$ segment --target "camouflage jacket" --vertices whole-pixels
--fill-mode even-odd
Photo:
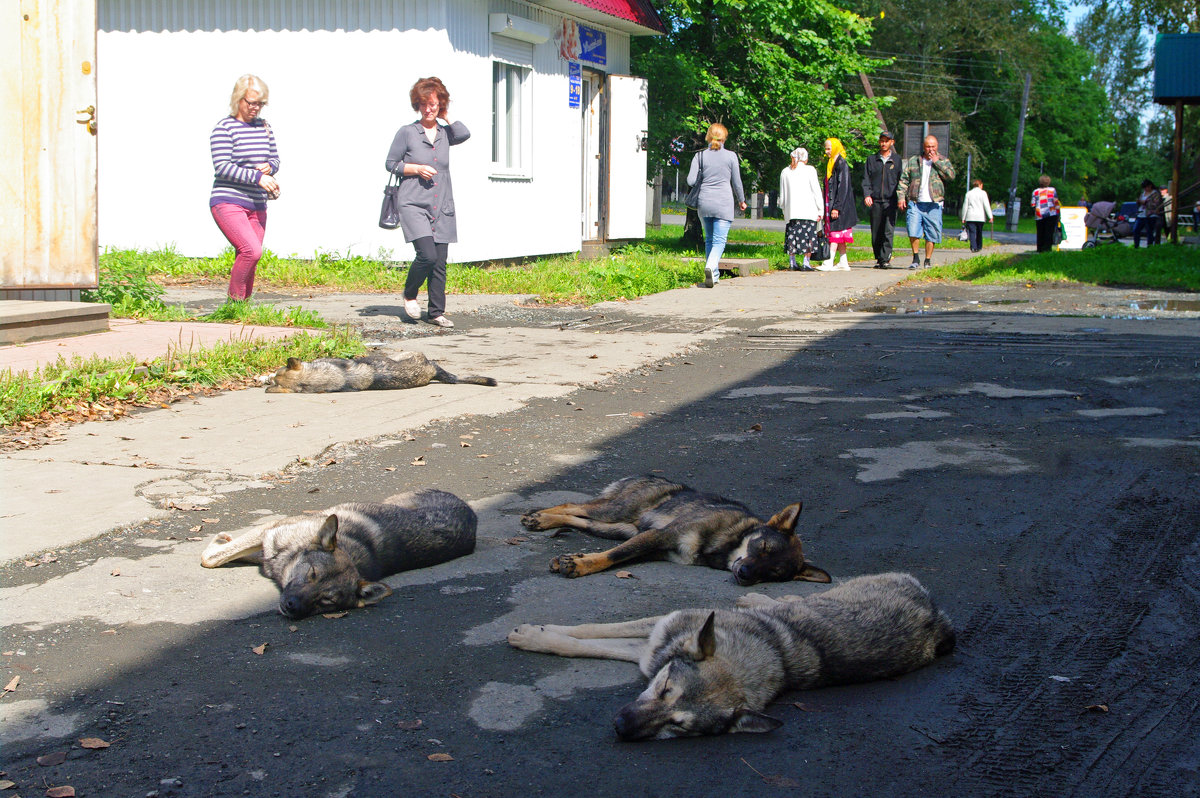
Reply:
[[[915,202],[919,198],[922,167],[921,162],[923,156],[915,155],[906,160],[897,187],[897,194],[910,202]],[[934,202],[943,202],[945,193],[944,180],[953,180],[955,173],[952,165],[948,158],[942,157],[932,164],[930,171],[930,196]]]

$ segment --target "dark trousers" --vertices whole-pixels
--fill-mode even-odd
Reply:
[[[983,221],[968,221],[963,223],[967,232],[970,251],[977,252],[981,250],[982,246],[983,225]]]
[[[1134,247],[1137,248],[1140,244],[1141,238],[1144,230],[1146,236],[1147,246],[1156,245],[1160,243],[1159,234],[1159,227],[1160,217],[1155,216],[1137,217],[1134,224],[1133,229]]]
[[[430,319],[442,316],[445,311],[446,267],[448,243],[435,243],[433,236],[417,238],[411,242],[416,251],[416,256],[409,268],[403,293],[406,300],[415,300],[422,284],[428,281],[428,315]]]
[[[1036,232],[1037,252],[1045,252],[1052,251],[1054,243],[1054,233],[1058,226],[1059,222],[1059,217],[1056,213],[1055,215],[1045,216],[1036,220]]]
[[[897,216],[897,205],[895,200],[879,200],[873,198],[873,203],[869,210],[871,238],[876,263],[889,263],[892,256],[894,230]]]

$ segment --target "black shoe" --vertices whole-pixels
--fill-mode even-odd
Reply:
[[[931,259],[927,258],[924,262],[923,268],[926,269],[932,268],[933,266]]]

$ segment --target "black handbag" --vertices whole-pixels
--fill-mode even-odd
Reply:
[[[701,187],[703,180],[703,167],[702,152],[697,156],[700,160],[700,164],[696,181],[691,187],[685,198],[685,204],[687,208],[697,209],[699,204]]]
[[[400,226],[400,218],[398,192],[400,183],[400,176],[392,173],[385,188],[379,220],[379,227],[386,229],[394,229]]]
[[[810,256],[811,259],[823,261],[829,259],[831,250],[828,237],[824,230],[818,231],[816,244],[814,249]]]

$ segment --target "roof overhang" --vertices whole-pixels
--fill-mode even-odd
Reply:
[[[570,17],[615,29],[633,36],[660,35],[666,33],[665,26],[649,0],[534,0],[533,4],[556,11]]]

